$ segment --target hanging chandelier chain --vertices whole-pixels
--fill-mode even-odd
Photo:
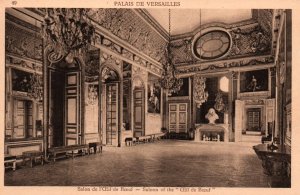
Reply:
[[[176,73],[177,73],[175,65],[172,63],[171,50],[171,9],[169,9],[168,12],[169,19],[168,40],[166,47],[166,52],[165,50],[166,56],[166,61],[164,65],[163,66],[163,71],[161,81],[160,81],[162,88],[168,90],[168,93],[178,93],[180,90],[183,83],[182,79],[180,79],[176,77]]]
[[[169,30],[168,28],[169,32],[168,30],[169,34],[169,43],[171,39],[171,9],[169,9]]]
[[[200,36],[199,42],[200,48],[201,46],[201,36],[202,24],[201,19],[202,21],[202,11],[200,7],[199,14],[199,19],[200,25],[199,23],[200,27],[199,25],[200,29],[200,35],[199,38]],[[201,62],[201,51],[200,49],[200,53],[199,58]],[[200,67],[201,69],[201,66]]]
[[[193,94],[194,100],[198,108],[200,108],[202,104],[206,102],[208,99],[208,95],[209,97],[208,91],[206,91],[206,77],[203,77],[201,73],[201,51],[199,56],[200,60],[200,73],[194,75],[193,81],[194,83]],[[199,13],[199,33],[200,35],[199,44],[201,48],[201,39],[202,21],[202,11],[200,8]]]

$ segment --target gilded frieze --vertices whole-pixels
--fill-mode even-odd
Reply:
[[[247,58],[239,60],[235,60],[228,62],[216,62],[201,64],[201,66],[198,66],[179,68],[178,71],[180,74],[193,73],[207,71],[207,72],[212,71],[218,69],[224,69],[224,70],[237,67],[252,66],[258,65],[269,64],[274,62],[274,58],[271,56],[267,57],[259,57],[252,59]]]
[[[7,53],[16,55],[16,56],[29,58],[32,59],[41,61],[42,59],[43,46],[41,37],[39,36],[39,32],[34,33],[28,30],[26,30],[13,24],[9,22],[6,22],[5,35],[6,33],[5,42],[5,49]]]
[[[101,26],[108,30],[112,33],[136,48],[140,51],[149,56],[155,60],[160,62],[163,57],[163,51],[167,42],[147,24],[130,9],[103,9],[89,9],[88,14],[92,20],[93,20]]]
[[[40,63],[36,63],[36,62],[23,59],[18,58],[13,56],[7,55],[6,56],[6,65],[9,65],[18,68],[26,70],[35,72],[42,73],[42,64]]]

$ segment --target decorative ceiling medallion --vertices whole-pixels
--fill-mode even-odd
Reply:
[[[210,60],[217,59],[223,57],[227,54],[230,49],[232,43],[231,38],[231,36],[226,31],[218,29],[207,31],[205,28],[204,32],[199,32],[195,37],[193,43],[193,53],[196,58],[200,60]]]

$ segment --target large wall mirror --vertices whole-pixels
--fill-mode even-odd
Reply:
[[[98,107],[99,99],[99,53],[100,53],[98,49],[94,48],[87,53],[86,58],[85,74],[84,85],[85,108],[84,126],[86,128],[84,129],[86,134],[93,133],[98,133],[98,126],[99,110],[98,112],[99,106]]]
[[[131,83],[132,73],[132,65],[126,62],[124,62],[123,65],[122,70],[123,68],[123,122],[122,126],[123,130],[131,130],[131,97],[132,87]]]

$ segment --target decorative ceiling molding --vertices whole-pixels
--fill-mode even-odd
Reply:
[[[140,16],[141,17],[149,24],[152,25],[152,26],[166,41],[169,40],[169,36],[167,31],[156,21],[146,9],[134,9],[134,11],[136,11]]]
[[[28,31],[32,33],[36,33],[38,37],[40,37],[41,39],[40,32],[41,29],[40,28],[31,23],[29,23],[23,20],[21,20],[14,15],[12,15],[9,13],[5,13],[5,17],[6,21],[8,21],[15,24],[16,25],[24,30]]]

